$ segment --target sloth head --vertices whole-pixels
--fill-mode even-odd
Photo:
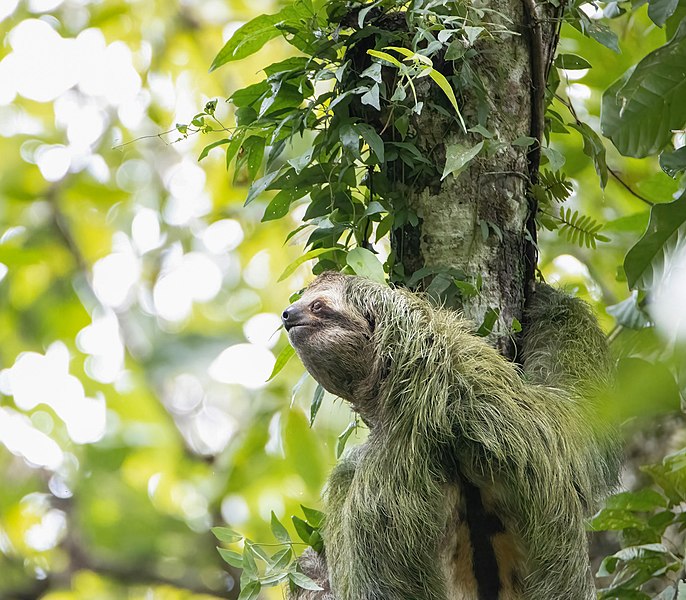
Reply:
[[[282,314],[282,320],[290,341],[310,374],[328,391],[348,401],[365,417],[365,406],[376,396],[381,378],[378,358],[375,354],[373,339],[375,324],[372,311],[355,304],[353,296],[360,296],[352,291],[361,279],[332,272],[324,272],[308,287],[300,299],[287,308]],[[378,286],[365,280],[365,285]]]

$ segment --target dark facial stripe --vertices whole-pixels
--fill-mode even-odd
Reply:
[[[498,600],[501,588],[498,565],[492,542],[492,536],[505,531],[502,523],[496,515],[486,512],[483,505],[479,489],[467,481],[463,479],[461,483],[466,505],[466,518],[471,538],[473,571],[476,580],[479,600]]]

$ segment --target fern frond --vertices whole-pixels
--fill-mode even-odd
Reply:
[[[566,236],[567,240],[582,247],[596,248],[597,242],[606,242],[611,241],[607,237],[599,233],[603,226],[588,215],[580,215],[578,211],[568,208],[560,207],[559,217],[552,217],[560,223],[559,234]]]

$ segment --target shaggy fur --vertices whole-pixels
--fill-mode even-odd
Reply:
[[[423,298],[403,290],[394,290],[358,277],[325,272],[284,315],[289,338],[308,370],[327,390],[348,400],[370,427],[369,441],[351,451],[335,468],[328,483],[324,537],[331,588],[336,600],[446,600],[447,580],[458,587],[467,579],[464,564],[445,567],[445,546],[451,538],[458,545],[447,560],[465,563],[466,520],[497,515],[493,521],[502,523],[500,548],[493,542],[495,560],[502,564],[509,547],[509,582],[502,581],[498,598],[519,598],[527,600],[586,600],[594,596],[588,561],[584,519],[615,484],[619,467],[613,443],[595,415],[593,398],[608,379],[611,365],[604,337],[586,304],[540,285],[529,308],[522,347],[523,373],[473,333],[473,325],[452,311],[436,308]],[[310,556],[300,567],[320,581],[327,564]],[[464,585],[463,600],[498,600],[482,590]],[[333,598],[329,592],[300,592],[294,597],[321,600]],[[477,562],[476,539],[467,557]]]

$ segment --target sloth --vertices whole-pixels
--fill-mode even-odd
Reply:
[[[540,283],[527,307],[519,368],[474,334],[474,325],[453,311],[433,306],[426,298],[401,289],[393,289],[356,276],[324,272],[307,288],[302,297],[283,312],[282,319],[291,343],[308,371],[327,391],[348,401],[370,429],[367,441],[347,453],[332,472],[325,491],[324,553],[308,550],[299,558],[299,569],[323,587],[317,591],[298,588],[290,594],[293,600],[591,600],[595,595],[588,557],[585,520],[617,483],[619,460],[613,433],[598,416],[598,398],[610,380],[612,365],[604,335],[587,305]]]

